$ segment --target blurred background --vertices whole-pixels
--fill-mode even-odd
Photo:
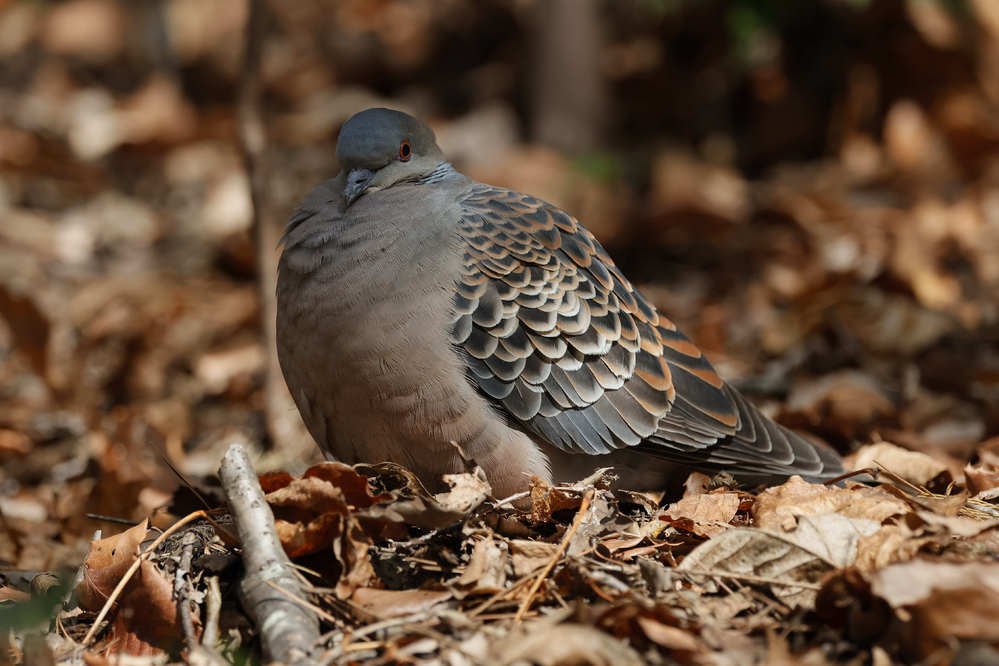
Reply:
[[[284,221],[308,189],[335,174],[334,145],[339,126],[350,114],[374,104],[401,108],[429,121],[455,165],[474,178],[534,194],[568,209],[593,231],[632,279],[705,350],[721,372],[784,424],[811,431],[846,454],[858,444],[885,439],[935,456],[961,480],[964,464],[999,448],[999,93],[999,2],[992,0],[324,0],[0,0],[0,561],[35,570],[79,561],[97,524],[85,511],[137,520],[169,502],[179,482],[166,461],[191,479],[213,474],[225,444],[241,439],[261,455],[260,467],[300,470],[317,455],[276,375],[268,342],[275,248]],[[246,30],[252,3],[259,21]]]

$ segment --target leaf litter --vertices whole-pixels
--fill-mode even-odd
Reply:
[[[460,57],[474,44],[519,43],[523,9],[496,3],[267,3],[280,29],[263,53],[272,172],[270,215],[283,218],[309,187],[336,171],[332,141],[339,122],[359,107],[407,100],[431,121],[458,166],[475,178],[533,193],[575,212],[596,234],[645,293],[702,347],[717,367],[782,423],[823,437],[876,481],[824,487],[794,479],[770,489],[735,489],[728,478],[692,474],[662,495],[630,492],[603,475],[558,488],[535,482],[529,494],[499,505],[473,467],[451,478],[451,492],[433,495],[402,467],[321,464],[293,409],[286,429],[269,433],[261,417],[268,355],[260,329],[248,180],[232,136],[243,2],[166,2],[167,44],[143,39],[151,19],[140,4],[77,0],[64,3],[0,2],[0,118],[0,626],[0,662],[71,663],[91,628],[95,639],[81,657],[89,663],[195,661],[199,639],[233,663],[255,658],[259,639],[237,601],[242,568],[213,477],[223,447],[238,440],[259,455],[262,480],[285,547],[311,587],[308,600],[323,618],[325,657],[339,663],[986,663],[997,660],[995,566],[999,558],[999,365],[996,140],[996,11],[984,0],[950,13],[941,2],[816,4],[867,46],[840,62],[824,109],[813,109],[817,83],[782,65],[803,58],[796,27],[764,26],[766,50],[783,56],[732,67],[708,2],[636,16],[631,8],[604,16],[616,39],[601,52],[629,130],[612,138],[601,170],[519,137],[525,105],[509,88],[528,48],[499,49],[443,94],[439,76],[462,58],[434,46],[461,25]],[[702,125],[689,137],[662,118],[688,118],[692,101],[720,98],[739,122]],[[379,44],[377,64],[325,48],[330,34],[351,44]],[[679,61],[663,45],[680,32],[711,48]],[[144,552],[177,519],[208,508],[215,525],[200,519]],[[102,621],[95,621],[119,582],[122,590]],[[346,83],[373,80],[379,92]],[[659,94],[679,84],[691,95]]]

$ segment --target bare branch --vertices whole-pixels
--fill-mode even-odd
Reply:
[[[245,450],[238,444],[232,444],[224,457],[219,472],[241,544],[245,575],[240,591],[242,604],[260,631],[264,660],[296,664],[311,663],[312,651],[319,637],[318,618],[311,610],[274,591],[273,585],[289,591],[294,595],[304,597],[301,584],[278,538],[273,517]]]

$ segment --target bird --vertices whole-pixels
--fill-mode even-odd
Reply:
[[[409,469],[430,489],[445,489],[442,476],[463,472],[470,459],[482,468],[497,498],[524,492],[535,477],[547,483],[573,482],[600,468],[613,467],[621,485],[633,490],[656,490],[678,471],[729,472],[742,484],[775,483],[796,474],[810,481],[830,480],[844,471],[836,452],[774,423],[718,375],[703,353],[627,279],[595,237],[571,214],[534,196],[476,181],[463,175],[447,160],[430,128],[411,115],[387,108],[369,108],[350,117],[341,127],[336,146],[339,174],[315,187],[291,216],[284,233],[278,265],[276,339],[280,367],[308,431],[327,455],[347,464],[391,461]]]

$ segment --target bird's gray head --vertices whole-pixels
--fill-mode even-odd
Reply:
[[[349,206],[365,192],[386,188],[400,181],[422,176],[433,171],[443,159],[443,154],[437,145],[433,131],[414,117],[399,111],[382,108],[370,108],[351,116],[344,124],[339,135],[336,152],[340,168],[346,175],[344,194],[345,205]]]

